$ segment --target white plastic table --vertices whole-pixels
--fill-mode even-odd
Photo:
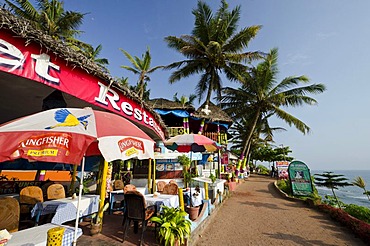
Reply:
[[[61,225],[52,224],[53,223],[49,223],[39,226],[30,228],[16,232],[12,233],[11,232],[12,238],[8,241],[7,246],[45,246],[47,242],[47,231],[52,228],[56,227],[60,227]],[[69,226],[62,225],[65,228],[65,229],[62,241],[62,246],[68,246],[72,245],[73,241],[74,233],[74,228]],[[82,229],[78,227],[77,238],[82,235]]]

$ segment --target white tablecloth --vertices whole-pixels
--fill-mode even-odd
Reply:
[[[197,192],[195,188],[192,188],[188,191],[184,192],[184,195],[190,196],[191,194],[191,200],[192,206],[199,206],[203,203],[203,199],[205,199],[205,193],[204,188],[200,188],[200,193]]]
[[[8,242],[7,246],[45,246],[47,242],[47,231],[52,228],[61,226],[59,225],[49,223],[40,226],[34,227],[16,232],[12,233],[12,238]],[[62,246],[68,246],[72,245],[73,241],[74,233],[74,228],[72,227],[62,225],[66,228],[63,237]],[[83,234],[81,228],[78,228],[77,238]]]
[[[162,204],[163,205],[169,207],[175,207],[173,208],[179,207],[179,199],[178,195],[169,195],[161,194],[156,197],[153,197],[153,194],[147,194],[149,195],[145,195],[145,199],[147,206],[150,206],[155,205],[158,212],[159,210],[160,212]]]
[[[37,216],[55,213],[50,223],[58,224],[62,224],[68,221],[75,220],[76,217],[78,197],[74,199],[70,198],[66,198],[48,201],[41,203],[37,203],[32,210],[32,217]],[[79,217],[86,216],[98,212],[99,204],[99,195],[82,195],[80,205],[80,210]]]

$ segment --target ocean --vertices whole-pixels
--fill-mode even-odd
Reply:
[[[367,196],[363,194],[364,190],[356,186],[348,186],[346,187],[340,187],[336,190],[334,190],[336,195],[340,200],[346,204],[354,204],[370,208],[370,202],[367,197]],[[346,182],[352,183],[356,177],[361,176],[364,180],[366,184],[366,190],[370,190],[370,170],[328,170],[336,174],[340,174],[349,180]],[[325,195],[329,195],[333,196],[331,189],[323,187],[316,186],[319,194],[324,198]],[[321,170],[311,170],[311,175],[317,174],[321,174],[325,171]]]

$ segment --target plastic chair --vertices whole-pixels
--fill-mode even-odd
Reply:
[[[170,184],[166,184],[163,191],[163,194],[176,195],[178,194],[178,185],[174,183],[168,183]]]
[[[158,181],[156,185],[157,187],[157,192],[163,192],[163,190],[166,184],[164,181]]]
[[[5,229],[9,231],[10,233],[18,231],[19,222],[20,218],[20,207],[17,199],[10,197],[4,197],[0,198],[0,230]]]
[[[62,184],[51,184],[47,189],[47,199],[50,200],[65,198],[66,197],[65,190]]]
[[[128,232],[131,221],[134,221],[134,232],[137,233],[138,229],[138,225],[141,220],[142,230],[141,236],[140,245],[142,245],[144,232],[146,229],[148,220],[155,214],[155,206],[150,206],[146,207],[145,197],[138,191],[129,191],[124,194],[125,212],[124,211],[123,228],[124,232],[123,241],[124,242]]]

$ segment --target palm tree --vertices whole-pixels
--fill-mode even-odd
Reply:
[[[131,63],[132,67],[124,65],[120,67],[123,68],[134,73],[135,74],[139,74],[139,77],[138,82],[136,87],[136,91],[141,99],[143,99],[144,94],[146,87],[148,81],[149,83],[150,79],[149,74],[160,68],[163,68],[163,66],[156,66],[152,68],[151,65],[151,57],[149,47],[148,47],[146,52],[142,55],[142,59],[138,58],[137,56],[133,57],[126,51],[122,49],[120,49],[121,51]]]
[[[269,115],[273,115],[285,121],[289,126],[294,125],[300,131],[305,134],[309,132],[310,128],[302,121],[282,109],[282,107],[300,106],[304,104],[314,105],[318,101],[306,95],[310,93],[315,94],[322,93],[325,89],[324,84],[315,84],[302,86],[298,87],[299,83],[307,84],[310,80],[305,76],[292,76],[284,78],[279,84],[275,79],[278,73],[277,62],[278,53],[276,49],[272,49],[266,57],[264,61],[250,69],[250,73],[245,73],[241,82],[241,87],[237,88],[227,87],[222,90],[223,95],[221,100],[223,109],[236,120],[244,117],[248,114],[248,133],[245,138],[244,145],[242,152],[242,158],[249,153],[249,146],[258,123],[262,119]]]
[[[370,200],[370,191],[367,191],[366,188],[366,184],[364,180],[361,176],[357,176],[359,177],[356,177],[352,183],[354,185],[358,187],[363,189],[364,191],[363,195],[364,194],[367,195],[369,202]]]
[[[170,36],[166,37],[165,40],[169,47],[179,52],[185,56],[186,60],[179,61],[166,66],[166,69],[178,69],[170,75],[169,81],[171,84],[189,76],[197,74],[202,74],[196,88],[196,93],[200,102],[206,92],[206,106],[210,101],[212,92],[216,90],[218,99],[221,99],[221,92],[222,84],[220,74],[221,72],[225,73],[226,77],[231,80],[235,80],[239,79],[239,72],[245,70],[246,66],[241,64],[241,62],[248,62],[260,57],[260,52],[246,52],[244,51],[251,39],[255,37],[261,27],[256,25],[244,28],[237,32],[238,23],[240,18],[240,6],[235,7],[232,11],[229,11],[227,1],[221,0],[221,6],[214,15],[208,5],[202,1],[198,1],[197,8],[192,11],[195,18],[195,25],[192,31],[192,35],[184,35],[180,37]]]
[[[61,40],[70,45],[74,45],[78,47],[86,45],[74,37],[82,32],[76,29],[81,25],[85,14],[71,11],[64,11],[63,2],[56,0],[35,0],[37,7],[36,9],[29,0],[5,0],[7,4],[15,15],[29,20],[36,28],[45,32],[54,38]]]
[[[109,71],[106,66],[110,64],[109,63],[108,59],[104,58],[100,58],[98,57],[99,55],[102,50],[102,46],[100,43],[94,50],[93,46],[89,45],[85,48],[83,50],[84,55],[89,59],[97,64],[103,71],[108,73]]]
[[[173,95],[173,100],[176,102],[180,103],[183,106],[181,107],[189,106],[193,106],[193,103],[196,98],[196,95],[194,94],[190,94],[189,97],[187,97],[183,95],[179,98],[178,98],[177,94],[179,93],[175,93],[174,97]]]
[[[351,186],[352,184],[345,181],[349,180],[343,176],[345,175],[335,174],[332,172],[325,172],[321,174],[314,174],[315,178],[315,179],[314,183],[319,186],[322,186],[331,189],[331,190],[339,208],[341,208],[340,203],[334,191],[336,189],[339,187]]]

